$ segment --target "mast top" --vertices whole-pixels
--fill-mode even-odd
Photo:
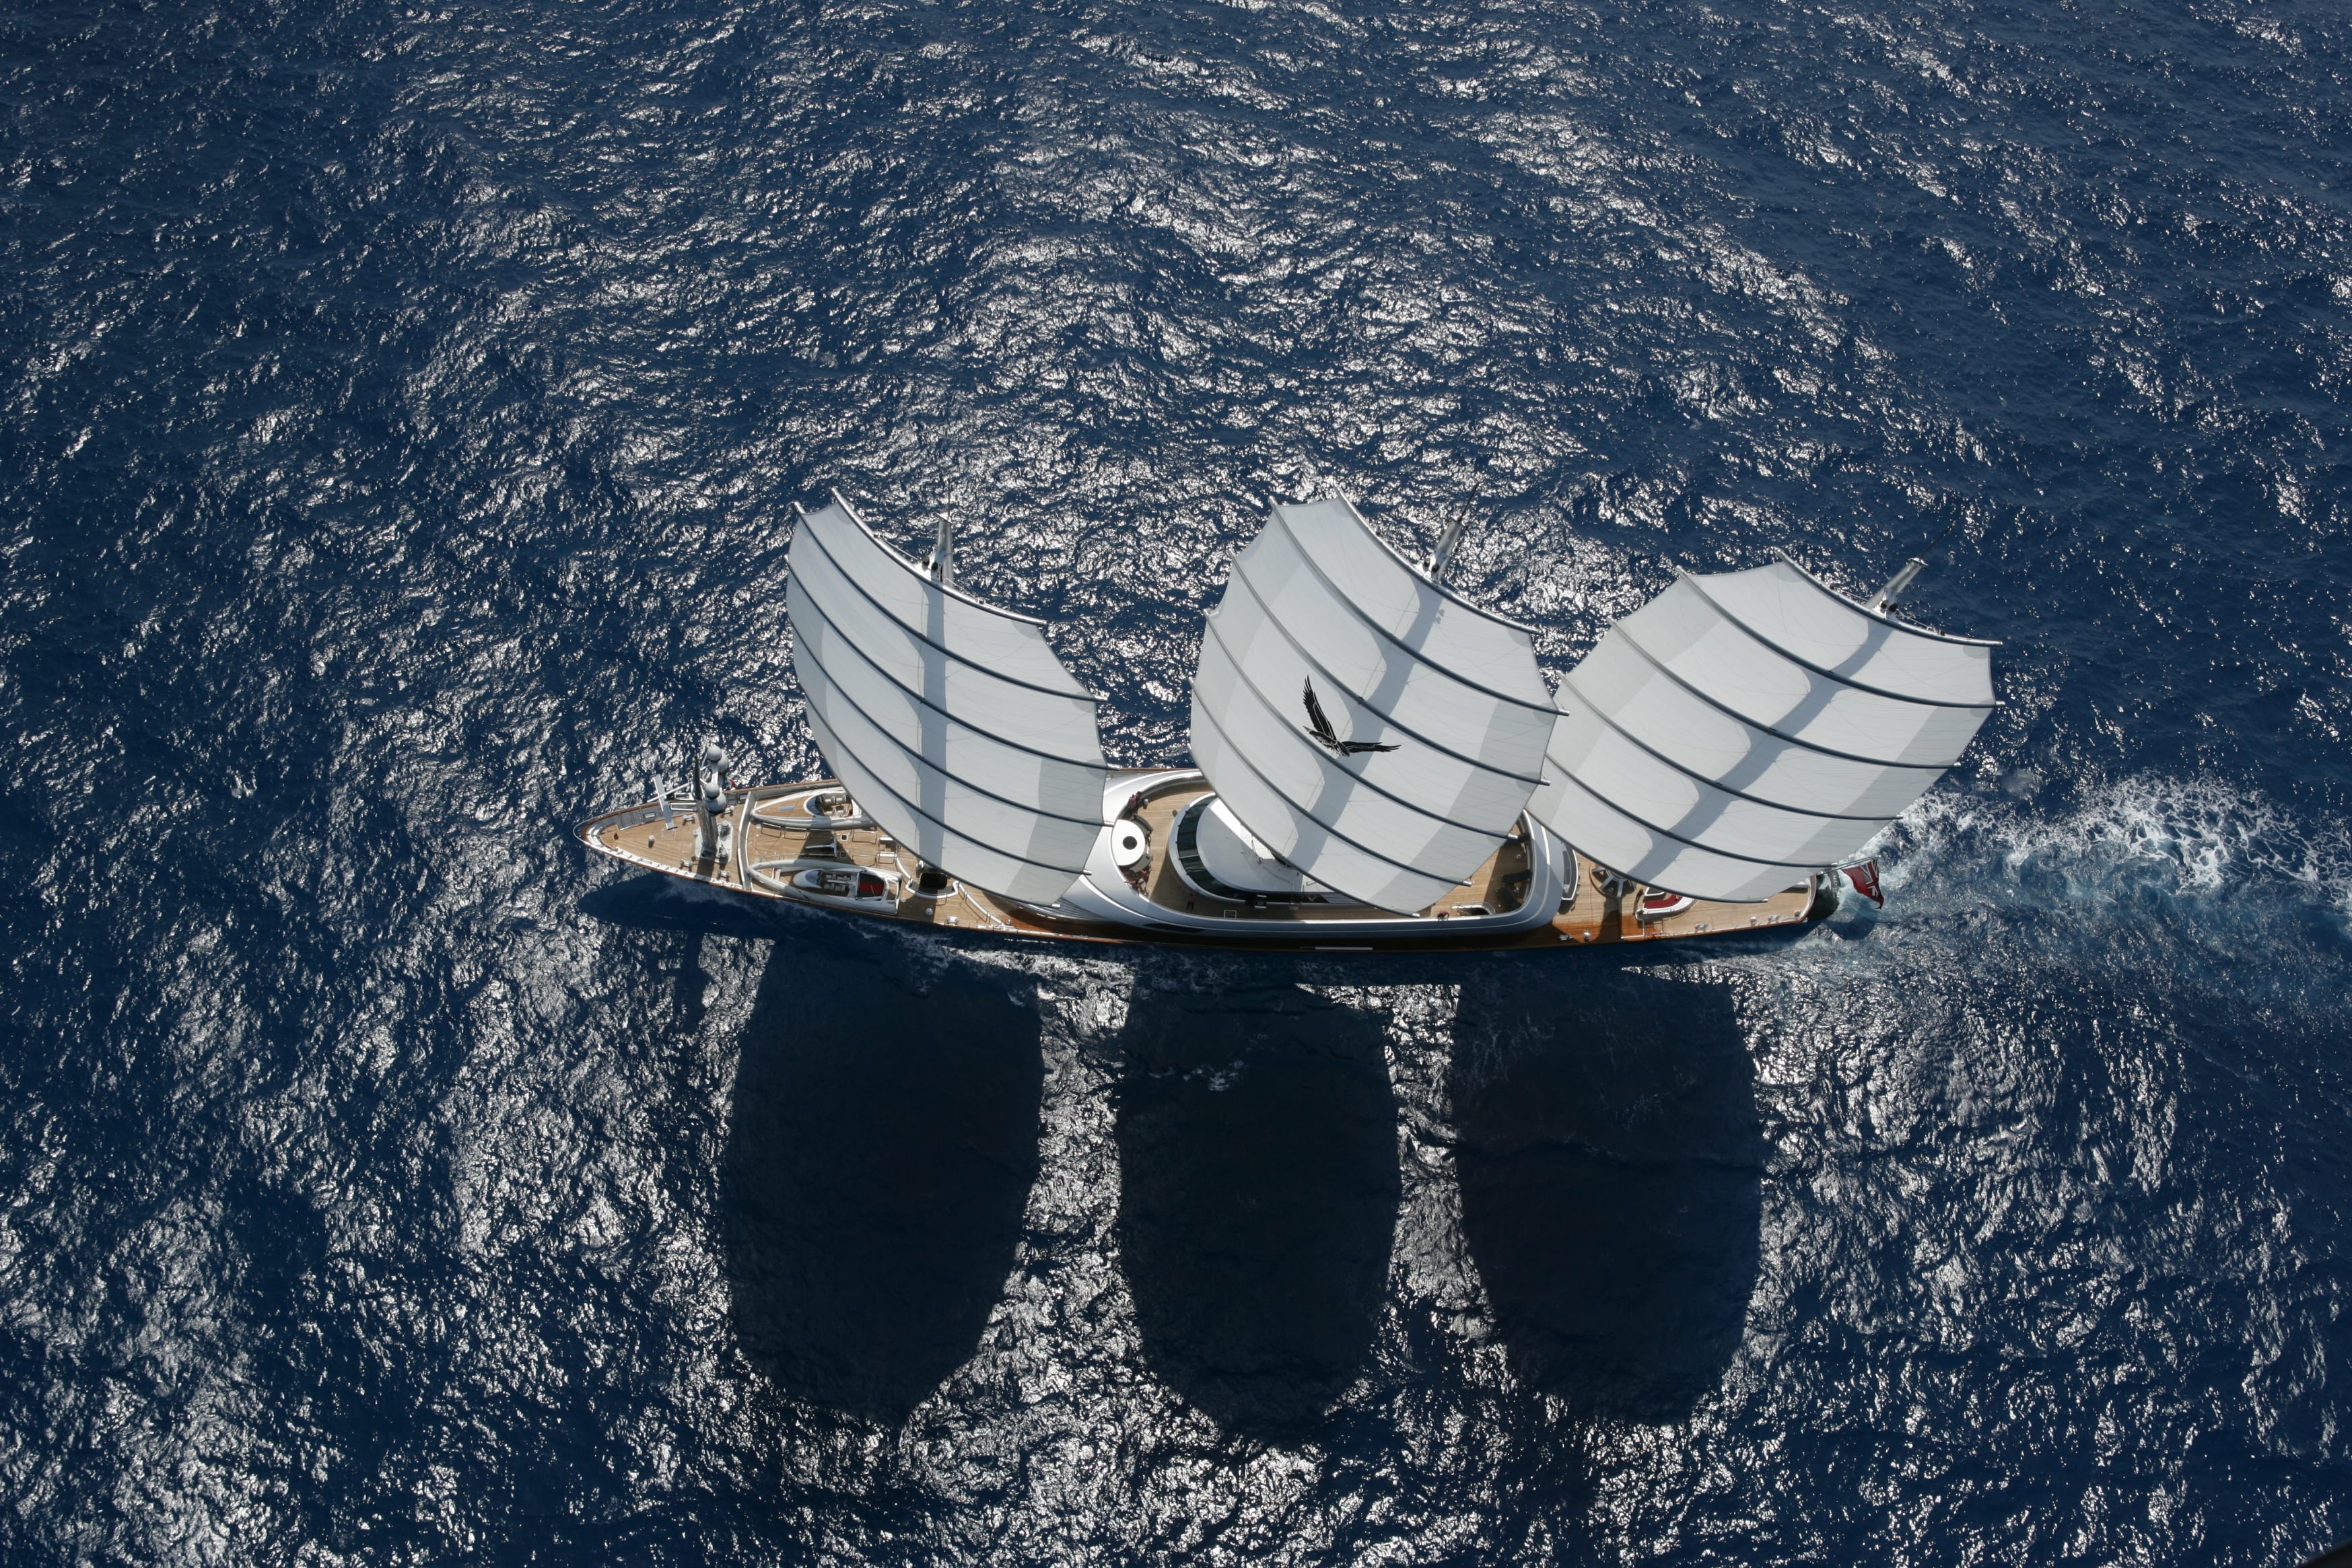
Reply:
[[[1868,607],[1874,612],[1883,615],[1890,614],[1898,608],[1902,598],[1927,567],[1926,559],[1915,556],[1894,574],[1874,597]]]
[[[1960,523],[1962,517],[1956,514],[1918,553],[1911,558],[1888,580],[1868,604],[1869,611],[1875,614],[1889,615],[1899,607],[1903,597],[1927,567],[1926,557],[1935,551]]]
[[[1465,502],[1459,510],[1434,549],[1423,563],[1423,573],[1433,582],[1439,580],[1450,563],[1466,532],[1471,517],[1471,507]]]
[[[931,580],[945,588],[953,589],[955,585],[952,549],[952,522],[950,515],[943,513],[938,520],[933,550],[928,566]]]

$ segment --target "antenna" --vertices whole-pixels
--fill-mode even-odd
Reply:
[[[951,517],[943,512],[938,522],[933,551],[929,565],[930,577],[943,587],[952,589],[955,585],[952,555]]]

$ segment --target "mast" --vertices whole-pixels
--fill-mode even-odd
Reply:
[[[1435,549],[1424,560],[1422,567],[1423,574],[1434,582],[1440,581],[1465,536],[1471,518],[1471,507],[1466,502],[1459,510]]]
[[[1192,756],[1237,821],[1284,862],[1320,885],[1368,905],[1410,914],[1429,907],[1500,847],[1538,782],[1555,710],[1534,658],[1532,633],[1450,592],[1374,535],[1346,497],[1271,507],[1262,531],[1241,553],[1204,636],[1193,686],[1191,734]]]
[[[702,745],[695,770],[698,821],[697,854],[700,860],[723,863],[729,859],[730,832],[724,815],[727,810],[726,774],[730,760],[716,737],[710,737]]]
[[[950,515],[942,514],[937,522],[934,547],[928,565],[931,581],[951,591],[955,586],[952,549],[952,523]]]
[[[1053,904],[1084,869],[1103,826],[1107,768],[1096,726],[1096,696],[1070,675],[1044,637],[1044,622],[975,600],[954,588],[950,521],[940,519],[929,561],[915,562],[876,537],[836,493],[828,507],[802,514],[791,551],[787,606],[794,634],[793,657],[814,739],[859,806],[918,861],[984,890],[1029,903]]]
[[[1903,597],[1927,567],[1925,557],[1933,553],[1963,520],[1965,513],[1956,510],[1955,515],[1918,553],[1911,558],[1886,582],[1870,602],[1869,609],[1874,613],[1890,615],[1898,608]]]
[[[1890,621],[1884,614],[1925,566],[1913,559],[1868,605],[1843,597],[1785,558],[1769,566],[1720,575],[1685,575],[1647,605],[1619,621],[1563,682],[1535,811],[1543,823],[1605,867],[1664,891],[1735,902],[1764,899],[1852,856],[1955,764],[1994,706],[1989,643],[1948,637]]]
[[[1875,613],[1889,614],[1898,608],[1901,598],[1926,569],[1927,563],[1923,558],[1914,557],[1894,574],[1873,599],[1869,608]]]

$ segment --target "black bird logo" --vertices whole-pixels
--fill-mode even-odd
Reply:
[[[1394,745],[1339,739],[1315,694],[1310,678],[1304,683],[1303,695],[1307,718],[1307,733],[1320,746],[1339,756],[1391,751],[1398,748]]]

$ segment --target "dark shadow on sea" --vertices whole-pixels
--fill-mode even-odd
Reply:
[[[1116,1130],[1123,1176],[1118,1235],[1146,1362],[1152,1373],[1229,1434],[1260,1441],[1292,1440],[1311,1432],[1367,1358],[1385,1284],[1399,1196],[1394,1115],[1380,1021],[1299,989],[1286,965],[1249,966],[1213,992],[1159,988],[1140,977],[1129,1005]]]
[[[648,872],[597,886],[581,897],[577,905],[583,915],[605,924],[634,930],[680,931],[698,935],[762,938],[776,936],[787,930],[794,915],[765,909],[740,894],[699,888],[678,878]]]
[[[816,921],[788,923],[772,949],[745,1036],[721,1186],[722,1238],[735,1334],[747,1360],[782,1390],[845,1413],[895,1427],[972,1354],[1013,1262],[1037,1159],[1042,1075],[1039,1019],[1030,981],[949,961],[942,968],[910,967],[906,949]]]
[[[1458,1012],[1451,1083],[1465,1236],[1486,1287],[1509,1364],[1527,1385],[1562,1397],[1577,1416],[1678,1422],[1720,1381],[1740,1341],[1759,1262],[1763,1138],[1755,1102],[1753,1068],[1727,989],[1716,984],[1663,978],[1601,963],[1552,973],[1484,974],[1465,983]]]
[[[1672,979],[1679,953],[1634,961],[1591,952],[1547,965],[1511,956],[1381,961],[1374,973],[1282,958],[1225,959],[1213,991],[1188,964],[1161,976],[1145,965],[1130,998],[1116,1132],[1123,1174],[1118,1235],[1148,1366],[1229,1434],[1272,1443],[1310,1437],[1368,1357],[1386,1278],[1400,1186],[1381,1022],[1299,988],[1300,983],[1461,984],[1450,1081],[1465,1232],[1514,1374],[1584,1416],[1674,1423],[1718,1384],[1738,1345],[1759,1266],[1763,1146],[1749,1057],[1727,989],[1702,978]],[[1012,1266],[1034,1167],[1042,1074],[1038,1014],[1023,981],[957,964],[920,977],[903,948],[828,918],[778,916],[647,875],[604,887],[582,901],[583,912],[617,925],[688,934],[677,967],[680,1011],[700,1018],[702,936],[775,938],[745,1038],[723,1179],[722,1220],[735,1333],[751,1364],[788,1393],[894,1426],[970,1356]]]

